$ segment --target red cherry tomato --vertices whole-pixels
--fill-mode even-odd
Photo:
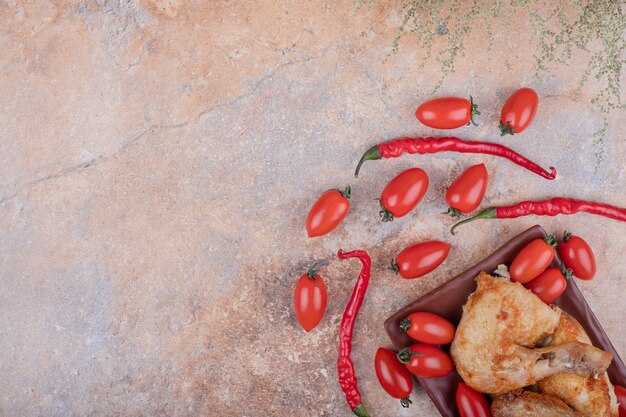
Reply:
[[[462,382],[460,382],[457,388],[456,395],[456,403],[461,417],[491,417],[490,407],[484,396],[479,392],[473,389]]]
[[[536,92],[530,88],[521,88],[511,95],[505,103],[502,109],[500,121],[500,127],[501,135],[511,134],[511,135],[520,133],[528,127],[536,115],[538,104],[538,96]]]
[[[316,273],[315,269],[312,268],[301,276],[296,285],[294,292],[294,306],[296,317],[304,330],[308,332],[314,328],[321,320],[324,314],[327,304],[327,296],[326,287],[324,281],[320,275]]]
[[[379,348],[375,357],[375,366],[376,374],[381,385],[388,394],[393,397],[401,400],[403,407],[408,407],[411,402],[408,397],[412,391],[412,381],[411,376],[408,370],[398,359],[395,352],[385,348]]]
[[[590,280],[594,278],[596,271],[596,262],[594,254],[591,248],[585,240],[566,231],[563,240],[558,246],[558,252],[566,267],[572,269],[574,276],[584,280]]]
[[[473,115],[480,115],[477,105],[473,104],[473,100],[470,95],[470,100],[456,97],[447,97],[434,99],[421,104],[417,109],[415,114],[421,123],[429,127],[441,129],[454,129],[471,123],[477,126],[477,124],[473,119]]]
[[[402,217],[409,213],[422,199],[427,190],[429,182],[428,176],[425,171],[419,168],[411,168],[402,172],[392,179],[382,192],[380,199],[381,209],[380,214],[383,222],[393,221],[394,217]]]
[[[614,388],[617,399],[617,401],[619,404],[619,417],[626,417],[626,388],[623,387],[615,384]]]
[[[480,205],[486,190],[488,177],[488,173],[484,164],[478,164],[466,169],[450,186],[446,194],[446,201],[450,208],[449,213],[458,217],[460,216],[460,213],[469,213],[473,211]]]
[[[309,211],[306,222],[307,233],[309,237],[321,236],[330,232],[336,228],[346,216],[350,209],[350,187],[348,186],[344,191],[336,190],[329,190],[322,194]]]
[[[442,377],[450,373],[454,367],[452,360],[448,354],[434,345],[420,343],[404,349],[398,353],[398,359],[405,364],[408,370],[413,374],[419,377],[426,378]]]
[[[567,281],[571,274],[571,270],[566,270],[565,275],[562,272],[560,268],[549,268],[542,273],[537,277],[528,282],[525,286],[535,294],[543,301],[547,304],[550,304],[556,300],[565,290],[567,286]]]
[[[540,239],[536,239],[528,244],[517,254],[512,263],[510,269],[511,280],[524,284],[528,282],[539,275],[547,268],[554,258],[556,252],[554,248],[555,245],[554,236],[550,235],[544,240]]]
[[[454,338],[455,332],[455,326],[447,320],[442,317],[432,313],[426,312],[417,312],[411,314],[400,323],[400,327],[407,332],[408,336],[417,341],[430,344],[439,345],[443,345],[451,343]]]
[[[449,252],[451,246],[447,243],[434,240],[419,243],[408,247],[399,253],[395,260],[389,268],[400,274],[404,279],[411,279],[420,277],[430,272],[440,265],[446,258]]]

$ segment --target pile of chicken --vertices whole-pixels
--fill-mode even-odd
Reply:
[[[612,386],[605,371],[612,361],[612,355],[592,346],[590,339],[577,321],[558,307],[547,305],[520,284],[482,273],[476,278],[477,289],[468,299],[450,351],[458,372],[466,383],[477,391],[495,395],[492,404],[492,417],[556,416],[561,417],[618,417],[617,403]]]

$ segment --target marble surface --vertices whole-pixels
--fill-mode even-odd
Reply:
[[[534,223],[560,235],[565,228],[584,236],[597,252],[599,276],[592,282],[577,282],[619,352],[626,358],[626,265],[623,260],[626,225],[586,214],[475,223],[453,237],[447,232],[452,220],[442,216],[446,186],[468,165],[485,161],[491,176],[484,206],[559,195],[599,200],[626,207],[624,110],[610,116],[605,157],[596,170],[592,133],[602,126],[602,115],[587,104],[598,88],[592,82],[577,98],[573,93],[584,67],[576,54],[569,67],[550,67],[554,75],[535,75],[530,47],[529,26],[523,19],[512,29],[496,31],[493,51],[486,52],[482,38],[476,35],[437,95],[473,96],[481,107],[480,126],[455,130],[461,138],[490,140],[511,146],[546,167],[553,164],[560,170],[557,180],[549,182],[504,160],[473,155],[443,154],[366,164],[358,181],[351,174],[360,154],[376,142],[404,135],[442,134],[421,126],[412,114],[417,104],[428,97],[441,72],[437,63],[418,68],[424,51],[407,35],[396,54],[387,57],[400,20],[399,5],[367,7],[357,12],[353,2],[131,0],[127,1],[0,1],[0,351],[0,416],[351,416],[336,379],[337,327],[360,267],[357,261],[337,261],[336,249],[366,249],[374,260],[371,285],[356,326],[353,357],[365,402],[373,416],[434,416],[436,411],[422,390],[415,388],[411,410],[404,410],[381,390],[372,367],[376,347],[390,345],[382,327],[383,319],[409,301],[434,288]],[[380,224],[375,200],[385,183],[399,171],[413,165],[427,170],[431,186],[424,200],[411,215],[389,224]],[[322,272],[329,290],[328,310],[321,324],[307,335],[298,327],[292,308],[292,290],[298,277],[313,260],[327,260]],[[444,265],[423,279],[404,281],[385,270],[386,263],[406,244],[428,239],[446,240],[454,246]],[[340,228],[324,238],[307,239],[303,224],[308,208],[322,191],[350,183],[353,188],[352,211]],[[519,137],[501,139],[496,129],[500,106],[511,92],[525,84],[537,89],[541,108],[532,126]]]

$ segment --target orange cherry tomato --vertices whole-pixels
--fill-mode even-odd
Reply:
[[[614,385],[614,389],[617,399],[618,404],[619,402],[619,417],[626,417],[626,388],[623,387],[618,385]]]
[[[563,240],[558,246],[558,251],[559,255],[565,264],[567,268],[571,268],[575,277],[585,280],[590,280],[594,278],[596,271],[596,262],[594,254],[591,248],[585,240],[566,231]]]
[[[491,417],[490,407],[484,396],[479,392],[473,389],[462,382],[460,382],[457,388],[456,395],[456,402],[459,413],[461,417]]]
[[[404,349],[398,353],[398,359],[405,364],[410,373],[422,378],[428,378],[441,377],[450,373],[454,368],[452,360],[448,354],[434,345],[420,343]]]
[[[321,320],[324,314],[327,304],[327,293],[324,281],[313,267],[299,278],[294,291],[294,306],[296,317],[303,329],[308,332],[314,328]]]
[[[500,126],[501,135],[511,134],[511,135],[523,132],[530,124],[533,120],[536,114],[538,105],[538,96],[536,92],[530,88],[521,88],[512,94],[505,103],[501,111]]]
[[[554,247],[555,243],[554,236],[550,235],[544,240],[540,239],[536,239],[528,244],[517,254],[512,263],[510,269],[511,280],[525,284],[543,272],[550,264],[554,258],[556,251]]]
[[[408,408],[411,403],[409,396],[412,391],[412,379],[408,370],[398,359],[395,352],[382,347],[378,349],[375,358],[375,369],[378,380],[385,391],[391,396],[400,400],[403,407]]]
[[[446,97],[430,100],[420,105],[417,109],[415,114],[419,121],[428,127],[440,129],[454,129],[471,123],[476,126],[478,125],[473,119],[473,115],[480,115],[477,105],[473,103],[473,100],[470,95],[470,100],[456,97]]]
[[[435,345],[443,345],[451,343],[454,338],[456,329],[454,325],[442,317],[429,312],[417,312],[411,314],[405,319],[401,321],[400,326],[406,332],[408,336],[417,341]]]
[[[402,217],[409,213],[422,199],[427,190],[429,182],[428,176],[425,171],[419,168],[412,168],[404,171],[394,177],[384,189],[380,198],[381,209],[380,214],[383,222],[393,221],[394,217]]]
[[[547,304],[550,304],[556,300],[565,290],[567,286],[567,281],[571,275],[571,269],[565,270],[565,276],[560,268],[549,268],[530,281],[525,286],[535,294],[543,301]]]
[[[336,228],[346,216],[350,209],[350,201],[349,201],[351,190],[349,186],[343,191],[334,189],[327,191],[321,195],[319,199],[313,205],[308,214],[306,221],[307,236],[312,237],[320,236],[330,232]]]
[[[447,243],[439,241],[434,240],[422,242],[408,247],[399,253],[395,260],[389,268],[398,273],[405,279],[411,279],[420,277],[430,272],[440,265],[446,258],[449,252],[451,246]]]
[[[481,163],[468,168],[451,184],[446,194],[446,201],[450,208],[448,213],[459,218],[461,213],[469,213],[473,211],[480,205],[486,190],[488,178],[488,173],[484,164]]]

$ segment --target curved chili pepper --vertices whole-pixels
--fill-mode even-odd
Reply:
[[[485,209],[476,215],[455,224],[450,230],[453,235],[457,227],[463,224],[479,219],[492,219],[515,218],[532,214],[554,216],[560,214],[573,214],[579,212],[586,212],[591,214],[600,215],[622,221],[626,221],[626,209],[606,204],[568,198],[557,197],[543,201],[526,201],[510,206],[492,207]]]
[[[503,157],[547,179],[552,180],[556,177],[556,169],[550,166],[550,173],[533,162],[507,147],[495,143],[465,141],[455,137],[444,137],[440,138],[428,137],[409,138],[407,137],[376,145],[368,150],[361,158],[355,170],[355,176],[356,178],[362,165],[365,161],[400,157],[405,152],[412,154],[426,154],[450,151],[454,152],[488,154]]]
[[[360,417],[370,417],[362,403],[360,393],[357,386],[357,381],[353,364],[350,357],[352,347],[351,345],[355,321],[359,310],[363,302],[370,278],[371,260],[369,256],[365,251],[359,250],[344,252],[340,249],[337,254],[340,259],[345,259],[355,257],[359,259],[363,266],[354,288],[352,295],[346,307],[341,323],[339,339],[339,355],[337,363],[339,382],[346,396],[347,403],[355,414]]]

